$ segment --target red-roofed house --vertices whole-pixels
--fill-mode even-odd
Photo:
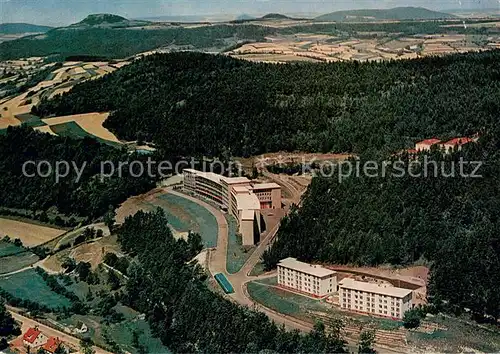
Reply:
[[[442,148],[444,148],[445,152],[448,153],[454,150],[454,149],[461,150],[462,146],[472,142],[474,141],[473,139],[466,137],[462,137],[458,138],[455,138],[445,143],[441,144]]]
[[[42,349],[49,353],[55,353],[55,352],[62,343],[62,341],[57,338],[53,337],[50,337],[47,342],[43,345]]]
[[[432,148],[431,147],[441,142],[439,139],[438,139],[432,138],[434,139],[427,139],[423,141],[416,143],[415,148],[418,151],[428,151]]]
[[[23,343],[25,346],[32,347],[38,347],[42,345],[47,341],[47,337],[44,335],[35,327],[36,328],[29,328],[23,336]]]

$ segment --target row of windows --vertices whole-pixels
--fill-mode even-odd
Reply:
[[[377,311],[373,308],[369,309],[371,308],[366,309],[366,310],[360,306],[359,307],[355,305],[356,306],[351,307],[351,305],[342,304],[343,309],[344,308],[357,310],[367,312],[369,312],[382,315],[389,315],[389,314],[393,317],[400,317],[400,312],[398,311],[394,311],[389,313],[387,310],[381,311],[383,310]]]

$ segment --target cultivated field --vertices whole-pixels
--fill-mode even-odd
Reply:
[[[70,301],[65,297],[53,292],[45,282],[41,276],[37,274],[34,269],[29,269],[12,275],[0,277],[0,288],[10,293],[16,297],[23,299],[27,299],[49,307],[54,309],[58,307],[65,306],[70,307]]]
[[[83,114],[55,117],[54,118],[42,119],[42,121],[50,127],[52,127],[67,123],[74,122],[86,132],[89,134],[104,140],[106,140],[111,142],[120,143],[120,142],[115,135],[105,128],[103,126],[104,121],[109,117],[109,113],[89,113]]]
[[[0,218],[0,236],[8,235],[11,239],[20,238],[24,246],[31,247],[39,245],[51,240],[65,232],[65,230],[57,229],[49,227],[23,222],[8,219]]]
[[[14,243],[8,242],[0,241],[0,257],[3,257],[19,253],[24,251],[24,249],[13,244]]]
[[[18,254],[0,257],[0,274],[4,274],[18,271],[26,268],[36,263],[40,259],[36,255],[28,251],[26,251]]]
[[[295,61],[329,62],[342,61],[358,61],[362,62],[390,60],[413,59],[421,56],[440,55],[471,51],[487,50],[500,46],[500,37],[484,37],[469,35],[446,34],[440,35],[417,35],[409,37],[404,37],[394,33],[377,33],[376,39],[368,33],[362,34],[358,33],[359,37],[337,37],[326,35],[318,35],[303,33],[294,35],[267,37],[265,42],[249,43],[225,54],[233,57],[253,61],[277,63]]]

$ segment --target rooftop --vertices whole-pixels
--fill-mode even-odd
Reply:
[[[53,337],[50,337],[46,343],[44,344],[42,348],[46,351],[50,353],[55,353],[55,352],[60,345],[61,345],[62,341],[57,338]]]
[[[23,336],[23,340],[29,342],[29,343],[33,343],[41,332],[37,329],[33,328],[29,328],[25,334]]]
[[[455,138],[443,144],[446,145],[457,146],[464,145],[468,143],[473,142],[473,139],[466,137],[462,137],[458,138]]]
[[[237,203],[237,209],[240,210],[248,209],[253,210],[260,210],[260,202],[257,196],[251,192],[249,190],[248,194],[240,193],[235,194],[235,196]]]
[[[339,287],[366,292],[374,293],[384,295],[395,297],[402,298],[412,293],[412,290],[390,286],[382,286],[377,284],[365,282],[357,281],[351,278],[345,278],[339,283]]]
[[[253,187],[254,190],[271,189],[276,189],[281,188],[280,185],[279,185],[275,183],[262,183],[258,184],[254,184]]]
[[[248,186],[243,186],[237,185],[232,187],[234,191],[238,194],[243,193],[250,193],[251,191]]]
[[[220,179],[226,182],[226,183],[230,185],[233,184],[250,183],[250,181],[248,178],[244,177],[231,177],[219,176],[222,178]]]
[[[433,138],[431,139],[427,139],[417,143],[415,144],[426,145],[431,146],[437,144],[441,142],[439,139]]]
[[[227,177],[220,174],[215,173],[211,172],[206,172],[200,171],[193,169],[185,169],[182,171],[186,171],[186,172],[195,174],[196,176],[203,177],[205,178],[213,181],[219,183],[222,181],[226,182],[228,184],[233,184],[250,183],[249,179],[245,177]]]
[[[243,210],[242,209],[241,220],[254,220],[254,210],[247,209],[243,209],[245,210]]]
[[[304,273],[318,277],[324,277],[336,274],[336,272],[323,267],[319,265],[314,265],[298,261],[296,258],[289,257],[280,261],[278,265]]]

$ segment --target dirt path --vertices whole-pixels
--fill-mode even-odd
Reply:
[[[9,309],[9,311],[12,315],[16,321],[22,322],[22,326],[23,334],[29,327],[33,327],[37,326],[42,333],[49,337],[57,337],[63,341],[75,347],[76,348],[80,348],[80,339],[72,336],[66,333],[60,331],[29,318],[19,314]],[[96,354],[113,354],[109,352],[96,346],[92,347],[94,348]]]

